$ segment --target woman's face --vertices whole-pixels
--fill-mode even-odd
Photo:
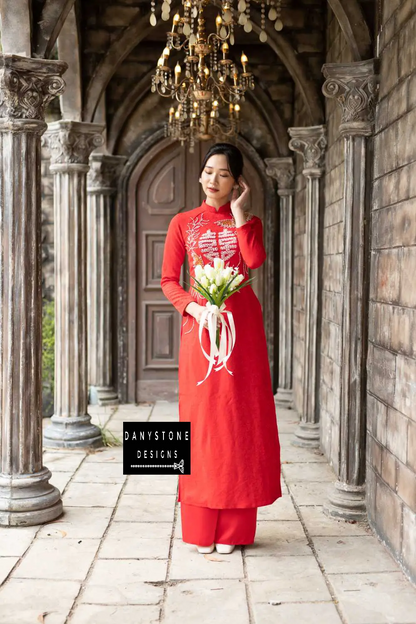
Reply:
[[[200,178],[201,183],[208,200],[213,199],[217,202],[223,200],[223,204],[229,200],[229,196],[236,182],[230,172],[227,160],[225,154],[215,154],[208,159]]]

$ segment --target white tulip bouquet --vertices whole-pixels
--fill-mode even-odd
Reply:
[[[228,318],[229,325],[227,325],[223,313],[226,307],[225,302],[230,296],[251,282],[256,278],[250,278],[243,283],[244,275],[238,273],[238,268],[224,267],[224,260],[218,257],[214,259],[214,265],[206,264],[203,268],[200,264],[195,267],[195,277],[191,276],[195,283],[192,287],[207,300],[206,309],[201,316],[199,334],[201,348],[210,365],[205,379],[199,382],[198,385],[207,378],[211,371],[216,356],[218,356],[217,364],[222,364],[214,370],[220,370],[223,366],[231,374],[233,373],[227,369],[226,362],[230,356],[235,343],[235,328],[233,316],[231,311],[226,311]],[[211,346],[211,353],[207,354],[202,346],[202,336],[205,320],[207,320]],[[229,340],[227,353],[227,336]]]

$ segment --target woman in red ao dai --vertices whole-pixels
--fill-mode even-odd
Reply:
[[[200,386],[196,384],[206,376],[207,363],[199,341],[199,323],[207,301],[191,287],[189,291],[184,290],[179,282],[182,265],[187,252],[191,276],[195,276],[195,266],[214,263],[214,257],[223,258],[225,267],[237,267],[246,281],[249,277],[248,270],[260,267],[267,258],[263,241],[263,225],[260,218],[243,210],[250,190],[242,175],[243,159],[240,150],[227,142],[214,145],[206,154],[199,179],[206,197],[201,206],[173,216],[166,237],[162,269],[161,286],[165,295],[182,316],[178,377],[179,381],[179,420],[191,422],[191,475],[179,475],[179,501],[181,505],[182,537],[184,542],[197,545],[199,552],[212,552],[215,544],[219,553],[231,553],[236,544],[245,545],[254,543],[258,507],[271,504],[282,495],[280,477],[280,445],[261,305],[250,284],[230,296],[226,301],[226,309],[233,313],[236,331],[236,344],[226,364],[232,375],[224,368],[212,372]],[[206,352],[210,352],[208,331],[203,331],[202,344]]]

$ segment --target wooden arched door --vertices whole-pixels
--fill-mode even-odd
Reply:
[[[127,243],[128,269],[127,289],[128,337],[127,396],[129,402],[150,401],[158,399],[178,399],[178,360],[181,316],[164,295],[160,287],[161,271],[165,238],[170,221],[176,213],[190,210],[200,205],[205,197],[199,182],[199,173],[203,158],[212,142],[196,144],[194,153],[190,154],[187,147],[167,139],[157,144],[137,164],[130,178],[128,190]],[[244,175],[252,190],[246,209],[264,219],[264,192],[259,174],[250,161],[245,157]],[[265,282],[264,265],[258,269],[250,271],[250,276],[256,276],[253,287],[263,307]],[[181,283],[190,283],[187,257],[182,268]]]

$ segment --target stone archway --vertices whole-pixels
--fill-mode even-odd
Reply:
[[[117,252],[118,295],[118,391],[123,401],[132,402],[157,398],[175,398],[177,394],[177,357],[179,347],[177,325],[180,320],[172,305],[166,300],[160,288],[160,272],[163,253],[163,242],[170,219],[179,211],[185,211],[199,205],[202,201],[198,180],[199,164],[209,145],[200,143],[200,153],[189,156],[188,150],[164,138],[162,132],[158,132],[139,149],[126,166],[121,185],[115,238],[120,242],[124,239]],[[273,300],[274,284],[274,229],[276,200],[272,185],[256,152],[242,140],[237,142],[245,157],[245,174],[252,188],[253,206],[246,206],[263,219],[265,226],[265,245],[268,256],[267,262],[251,274],[257,277],[255,291],[262,305],[267,338],[269,342],[270,363],[272,368],[275,357],[275,324]],[[186,281],[188,267],[185,262],[182,274]],[[193,185],[184,181],[194,179]]]

